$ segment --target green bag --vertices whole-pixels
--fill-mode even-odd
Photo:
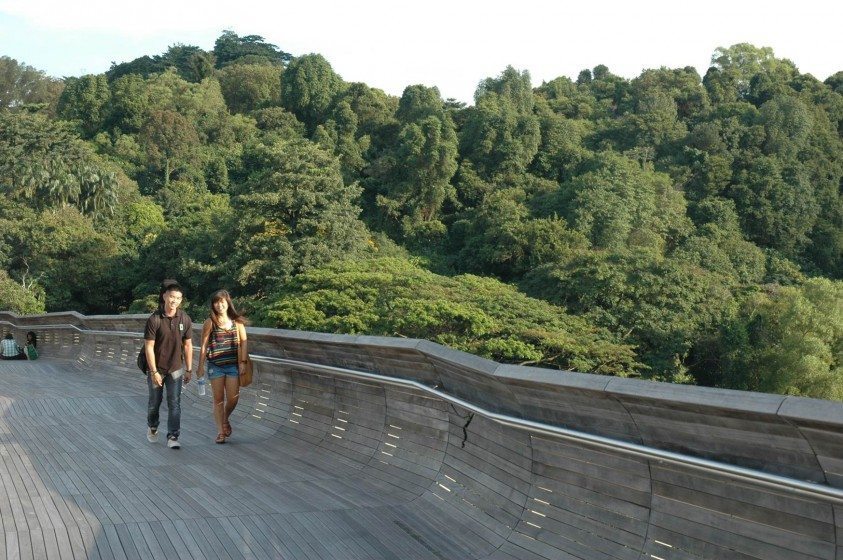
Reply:
[[[25,348],[25,352],[29,360],[36,360],[38,357],[38,353],[36,348],[32,345],[27,345]]]

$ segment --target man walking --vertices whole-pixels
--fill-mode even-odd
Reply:
[[[180,415],[180,398],[183,384],[190,381],[192,369],[192,322],[189,316],[180,309],[183,297],[183,290],[175,280],[164,281],[159,298],[159,309],[147,319],[144,337],[148,372],[147,381],[149,393],[147,422],[148,426],[147,439],[153,443],[158,441],[159,410],[166,386],[168,411],[167,430],[167,446],[172,449],[179,449]]]

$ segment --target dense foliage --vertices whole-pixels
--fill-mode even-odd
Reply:
[[[650,69],[629,81],[600,66],[535,86],[528,73],[510,67],[478,84],[473,106],[442,98],[437,88],[410,84],[398,99],[362,83],[346,83],[320,54],[292,55],[258,37],[225,31],[210,50],[178,43],[166,51],[112,66],[108,72],[58,80],[8,57],[0,57],[0,307],[24,313],[71,309],[86,313],[139,312],[154,306],[155,285],[164,277],[178,277],[186,287],[190,311],[203,316],[208,295],[218,287],[229,287],[257,325],[336,332],[425,338],[503,362],[843,400],[843,72],[821,82],[767,49],[745,44],[716,48],[704,77],[691,67]]]

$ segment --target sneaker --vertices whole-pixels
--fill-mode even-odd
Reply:
[[[153,428],[149,427],[147,433],[147,438],[149,442],[154,443],[158,441],[158,432],[157,428]]]
[[[180,444],[177,437],[171,436],[168,439],[167,444],[168,448],[174,449],[178,449],[180,448]]]

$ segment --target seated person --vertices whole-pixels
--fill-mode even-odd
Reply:
[[[12,334],[8,333],[2,341],[2,359],[7,360],[11,360],[26,359],[26,356],[21,348],[17,344]]]
[[[24,349],[24,352],[28,360],[34,360],[38,358],[37,345],[37,334],[33,331],[28,331],[26,335],[26,341]]]

